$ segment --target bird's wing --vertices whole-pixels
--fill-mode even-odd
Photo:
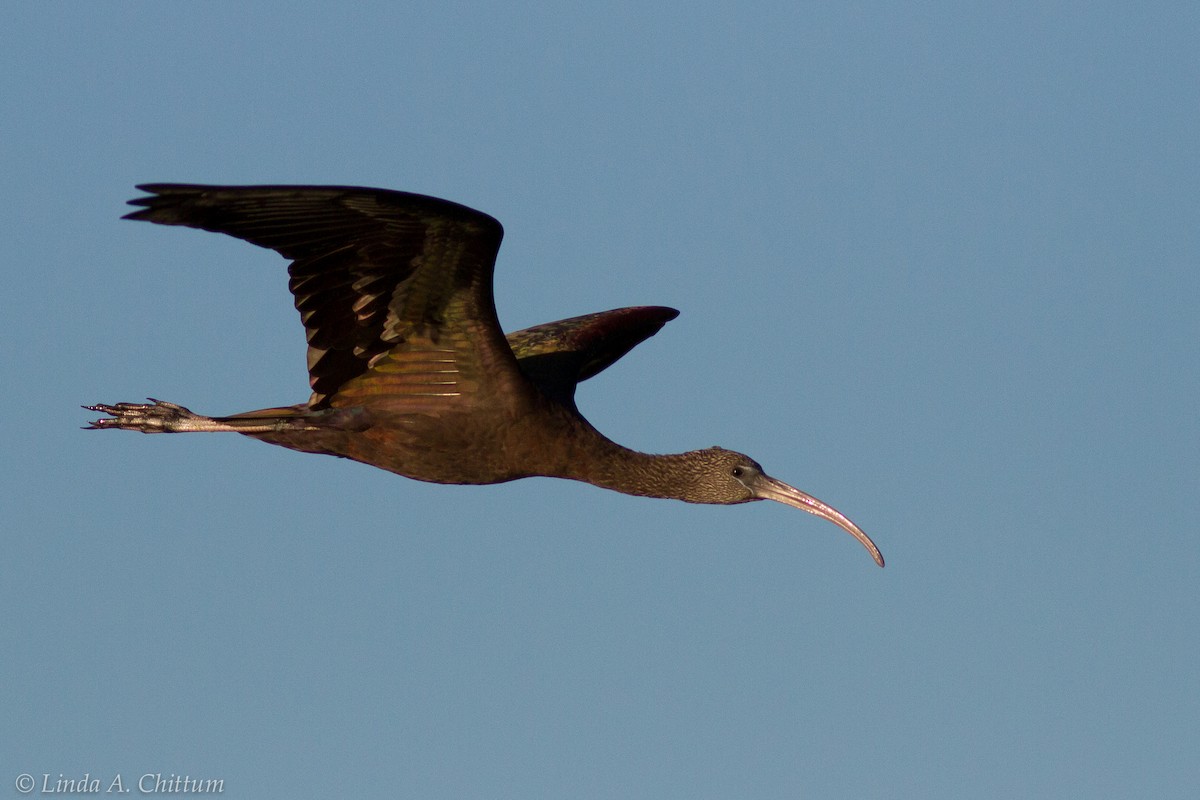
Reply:
[[[420,195],[369,188],[308,186],[219,186],[150,184],[137,187],[152,194],[129,202],[143,207],[126,218],[221,232],[276,251],[291,261],[289,286],[307,333],[312,407],[348,404],[390,405],[404,411],[443,407],[468,401],[489,384],[519,384],[523,381],[497,322],[492,291],[493,266],[502,237],[502,226],[492,217],[451,202]]]
[[[667,322],[678,316],[679,312],[671,308],[650,306],[622,308],[580,316],[540,325],[507,334],[507,339],[522,372],[547,394],[567,404],[572,403],[577,384],[594,376],[611,365],[638,344],[657,333]]]

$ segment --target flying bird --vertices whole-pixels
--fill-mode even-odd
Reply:
[[[233,432],[299,451],[346,457],[417,480],[450,484],[493,484],[537,475],[573,479],[627,494],[713,504],[737,504],[769,498],[835,523],[856,538],[882,568],[885,559],[864,531],[833,507],[768,475],[750,456],[718,447],[666,455],[645,454],[616,444],[591,426],[573,401],[577,385],[602,371],[679,314],[675,309],[654,306],[622,308],[552,322],[504,335],[493,301],[493,270],[503,231],[500,222],[485,214],[446,200],[397,191],[339,186],[220,186],[148,183],[126,218],[221,232],[276,251],[290,261],[289,286],[306,332],[311,395],[306,403],[217,417],[202,416],[176,404],[150,398],[148,403],[97,404],[83,407],[108,415],[89,424],[89,429],[123,429],[146,433]]]

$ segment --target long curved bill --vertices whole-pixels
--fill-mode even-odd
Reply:
[[[856,538],[868,551],[879,566],[883,567],[885,562],[880,550],[862,530],[843,514],[827,504],[806,493],[776,479],[763,474],[754,484],[752,490],[756,498],[773,500],[808,512],[835,524]]]

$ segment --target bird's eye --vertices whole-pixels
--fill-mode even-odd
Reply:
[[[741,466],[736,466],[732,468],[731,473],[733,477],[738,478],[742,477],[744,474],[744,470]]]

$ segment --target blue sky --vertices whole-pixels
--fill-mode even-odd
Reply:
[[[422,798],[1195,797],[1200,788],[1200,560],[1194,544],[1200,510],[1200,147],[1200,14],[1193,3],[860,3],[526,4],[22,4],[10,6],[1,36],[5,282],[3,508],[0,794],[14,797],[20,774],[134,780],[149,772],[224,780],[225,797],[390,796]],[[875,538],[889,561],[884,571],[833,525],[770,502],[724,509],[640,499],[546,478],[480,488],[429,486],[346,461],[292,453],[230,435],[153,437],[78,430],[91,416],[79,404],[159,397],[216,415],[305,399],[304,342],[278,256],[223,236],[119,221],[136,182],[357,183],[434,194],[490,212],[507,227],[496,275],[497,310],[507,329],[624,305],[670,304],[683,315],[580,392],[580,408],[613,439],[651,453],[720,445],[751,453],[773,474],[839,507]]]

